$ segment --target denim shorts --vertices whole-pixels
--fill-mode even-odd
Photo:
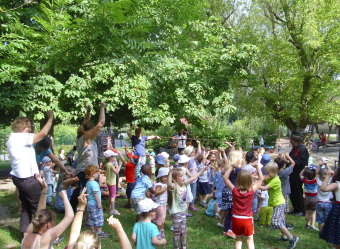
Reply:
[[[332,206],[332,203],[317,202],[316,213],[316,222],[319,223],[324,223]]]

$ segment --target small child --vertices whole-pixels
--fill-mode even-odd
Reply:
[[[331,210],[332,204],[331,200],[333,197],[333,193],[331,192],[325,192],[321,190],[321,188],[322,184],[326,177],[327,171],[331,171],[331,169],[326,164],[327,168],[321,168],[320,164],[318,168],[316,171],[317,180],[318,194],[318,201],[316,209],[316,221],[318,224],[319,230],[321,233],[325,220],[326,220],[330,210]],[[330,184],[332,180],[332,178],[330,178],[328,184]]]
[[[324,240],[333,245],[335,249],[340,249],[340,235],[339,237],[340,229],[340,168],[338,167],[334,175],[333,171],[328,170],[327,174],[320,189],[325,192],[333,192],[335,196],[335,203],[332,204],[332,207],[325,221],[324,227],[320,233],[320,238]],[[329,183],[331,176],[332,178],[330,185]]]
[[[115,208],[115,201],[117,189],[116,187],[117,175],[118,175],[121,168],[122,162],[121,160],[117,166],[117,162],[115,156],[119,155],[117,154],[119,153],[115,153],[111,150],[106,150],[103,154],[106,160],[106,183],[109,191],[110,205],[110,214],[115,215],[120,215],[120,214]]]
[[[174,162],[174,163],[173,167],[176,168],[176,167],[180,167],[179,163],[178,165],[178,160],[180,159],[180,155],[179,154],[175,154],[173,158]]]
[[[273,207],[268,206],[269,195],[267,190],[262,190],[258,196],[260,200],[260,205],[259,203],[260,210],[259,217],[260,215],[259,221],[259,225],[262,226],[270,226],[272,216],[273,212]]]
[[[131,201],[131,195],[132,191],[134,188],[136,183],[135,180],[135,176],[136,166],[138,162],[139,159],[137,155],[135,155],[130,152],[128,152],[128,148],[126,144],[125,148],[125,152],[128,158],[129,158],[127,162],[124,157],[120,151],[117,151],[122,161],[125,165],[125,174],[127,185],[126,189],[127,203],[124,207],[127,208],[132,208]]]
[[[51,159],[47,156],[45,156],[42,161],[41,160],[43,174],[47,185],[48,185],[47,194],[46,204],[49,206],[54,206],[53,201],[52,203],[53,189],[53,184],[52,177],[53,171],[52,166],[53,168],[53,163]]]
[[[218,208],[218,206],[217,201],[215,195],[215,191],[213,194],[213,197],[209,202],[207,206],[207,208],[205,212],[207,216],[214,217],[217,212]],[[222,226],[224,227],[223,224]]]
[[[199,195],[199,200],[202,206],[207,207],[207,199],[212,196],[211,195],[212,192],[211,189],[209,182],[208,173],[209,172],[205,171],[198,177],[197,191]],[[197,159],[197,160],[199,164],[197,168],[198,168],[198,171],[200,171],[205,167],[206,161],[205,154],[205,150],[203,150],[203,154],[198,156]]]
[[[102,232],[102,227],[104,222],[104,218],[101,200],[101,195],[100,188],[98,183],[95,179],[99,173],[99,168],[93,165],[89,165],[85,170],[86,178],[88,178],[86,185],[87,192],[88,196],[87,208],[89,225],[92,227],[92,231],[97,233],[99,237],[103,238],[107,238],[109,234]]]
[[[256,164],[256,167],[258,175],[258,180],[254,185],[253,182],[252,177],[250,172],[246,170],[243,170],[238,173],[236,179],[236,187],[229,178],[232,171],[238,168],[242,165],[242,161],[238,163],[231,164],[227,170],[224,176],[224,180],[228,189],[232,192],[232,200],[233,204],[232,213],[233,214],[232,221],[232,231],[236,234],[236,238],[235,249],[242,249],[242,244],[243,236],[245,236],[247,241],[247,248],[254,248],[253,233],[254,235],[254,225],[253,221],[252,204],[254,197],[255,191],[257,191],[261,185],[263,181],[263,176],[259,164]]]
[[[134,225],[133,229],[132,238],[133,242],[136,246],[136,249],[151,249],[156,248],[157,245],[162,245],[166,244],[166,240],[164,238],[158,239],[159,232],[156,225],[151,222],[155,217],[155,209],[158,208],[158,205],[148,198],[145,198],[138,203],[138,208],[141,212],[141,220]]]
[[[154,174],[156,169],[155,166],[155,157],[156,155],[154,151],[149,151],[149,155],[148,153],[149,159],[149,164],[151,165],[153,174]]]
[[[168,204],[170,211],[173,226],[174,238],[173,236],[174,249],[180,249],[180,241],[181,239],[182,249],[186,249],[186,233],[187,235],[186,218],[187,200],[188,190],[187,186],[193,181],[197,179],[203,172],[206,168],[200,171],[195,173],[192,177],[186,180],[184,172],[181,168],[173,168],[171,165],[167,183],[169,192],[168,193]]]
[[[299,175],[304,185],[305,195],[304,206],[305,204],[305,212],[306,228],[317,231],[320,231],[313,225],[315,225],[316,215],[316,208],[318,200],[317,193],[317,183],[316,178],[315,165],[310,165],[312,166],[307,166],[301,171]]]
[[[281,184],[278,174],[278,165],[274,162],[270,162],[265,165],[265,172],[267,173],[265,181],[268,184],[265,186],[261,186],[260,189],[263,190],[269,190],[269,198],[268,205],[273,207],[273,213],[271,223],[271,228],[272,230],[276,229],[280,229],[282,235],[281,240],[287,241],[288,239],[289,243],[288,249],[292,249],[296,247],[297,242],[299,241],[299,237],[291,235],[287,228],[286,229],[286,224],[284,212],[285,208],[285,200],[282,193]]]
[[[155,167],[153,169],[152,173],[157,176],[158,174],[159,169],[165,166],[166,162],[165,163],[165,159],[163,155],[160,154],[156,156],[155,161]]]
[[[148,190],[153,194],[154,194],[154,190],[150,179],[152,173],[152,169],[150,165],[146,164],[141,167],[141,172],[143,175],[137,178],[135,187],[132,191],[131,196],[134,208],[137,212],[136,221],[137,223],[141,218],[142,211],[139,209],[139,205],[138,205],[140,201],[145,199],[146,197],[146,193]]]
[[[168,196],[167,193],[167,180],[169,172],[169,168],[165,167],[163,167],[159,169],[156,182],[154,186],[154,189],[156,197],[156,203],[158,206],[156,210],[157,216],[158,217],[157,222],[157,226],[160,232],[159,238],[165,238],[164,229],[164,223],[166,215],[167,201]]]

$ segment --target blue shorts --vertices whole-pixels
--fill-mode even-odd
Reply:
[[[132,182],[134,183],[127,183],[127,187],[126,192],[127,198],[131,198],[131,195],[132,191],[134,188],[136,184],[136,182]]]
[[[210,194],[212,193],[211,188],[209,182],[198,182],[197,187],[197,192],[201,195],[205,195]]]
[[[88,217],[89,225],[92,226],[98,227],[102,227],[104,223],[103,209],[99,209],[98,210],[97,205],[89,204],[87,206],[88,213]]]
[[[332,206],[332,203],[317,202],[316,213],[316,222],[319,223],[324,223]]]

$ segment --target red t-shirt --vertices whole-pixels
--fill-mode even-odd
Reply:
[[[128,183],[132,183],[135,182],[135,173],[136,165],[130,162],[129,161],[126,165],[125,174],[126,178],[126,182]]]
[[[321,139],[321,143],[326,143],[326,137],[322,137]]]
[[[241,193],[239,189],[235,186],[234,187],[232,190],[233,203],[232,212],[233,215],[244,216],[249,216],[247,217],[253,216],[252,209],[252,204],[254,197],[254,191],[252,190],[245,193]]]

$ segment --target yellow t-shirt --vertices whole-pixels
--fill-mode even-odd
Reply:
[[[115,165],[112,163],[107,163],[106,178],[106,183],[111,186],[116,185],[116,174],[113,172],[112,167],[117,167],[117,165]]]

